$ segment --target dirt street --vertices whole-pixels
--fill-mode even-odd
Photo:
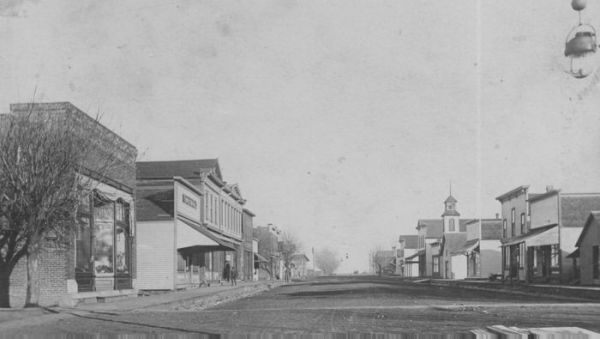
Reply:
[[[372,277],[357,276],[332,278],[285,286],[242,299],[208,308],[191,302],[182,307],[169,306],[114,313],[80,313],[75,316],[62,318],[47,324],[7,330],[7,334],[25,333],[32,334],[72,334],[95,333],[111,334],[158,333],[272,334],[283,333],[354,333],[435,334],[464,333],[472,329],[495,325],[527,327],[574,326],[600,332],[600,303],[577,303],[540,297],[432,286]]]

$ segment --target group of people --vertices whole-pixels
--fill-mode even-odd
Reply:
[[[232,286],[237,285],[237,271],[235,267],[235,266],[229,264],[227,261],[223,270],[223,274],[222,275],[223,279],[231,283]]]

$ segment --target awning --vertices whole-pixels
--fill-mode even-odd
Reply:
[[[200,226],[193,227],[190,223],[177,219],[176,223],[177,227],[176,234],[176,241],[177,249],[196,246],[219,246],[219,243],[211,239],[197,230]]]
[[[466,241],[464,245],[458,249],[454,251],[453,250],[453,254],[466,254],[472,252],[478,248],[479,244],[479,239],[473,239]]]
[[[201,239],[208,238],[209,242],[203,239],[204,243],[200,242],[191,245],[185,246],[179,246],[180,242],[179,233],[183,232],[178,232],[177,243],[177,248],[189,247],[196,246],[200,246],[207,247],[212,250],[231,250],[236,251],[236,246],[232,242],[228,241],[221,236],[209,230],[205,226],[200,226],[194,223],[183,218],[178,218],[177,220],[178,230],[184,228],[179,226],[179,224],[183,224],[188,227],[205,237]],[[189,244],[190,242],[184,239],[180,239],[182,244]],[[198,240],[201,238],[194,238]]]
[[[504,243],[503,246],[509,246],[525,242],[526,247],[542,246],[549,245],[558,244],[558,226],[555,224],[533,229],[528,233],[511,239]]]
[[[254,256],[254,260],[260,262],[268,262],[270,261],[266,259],[266,258],[261,255],[257,253],[255,253]]]

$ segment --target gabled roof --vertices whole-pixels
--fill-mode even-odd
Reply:
[[[443,219],[418,219],[417,229],[424,227],[426,227],[426,233],[425,238],[441,238],[443,234]]]
[[[404,242],[404,248],[407,249],[415,249],[419,248],[418,240],[419,236],[417,235],[401,235],[400,234],[399,239],[400,242]]]
[[[149,188],[138,189],[136,192],[136,199],[135,203],[136,209],[136,220],[140,221],[163,220],[171,220],[174,216],[174,190],[172,186],[171,187]]]
[[[505,193],[500,195],[501,196],[496,197],[496,200],[502,202],[513,197],[518,196],[518,195],[527,193],[527,191],[529,187],[528,185],[522,185]]]
[[[561,227],[581,227],[586,223],[591,211],[600,211],[600,194],[565,194],[560,194],[561,208],[560,214],[561,216]]]
[[[218,161],[218,159],[198,159],[196,160],[159,161],[141,161],[136,163],[137,171],[137,179],[158,179],[171,178],[175,176],[180,176],[186,179],[200,178],[202,174],[207,174],[212,173],[221,181],[222,177]]]
[[[481,240],[498,240],[502,239],[503,227],[501,219],[489,219],[487,220],[483,219],[481,226]]]
[[[454,203],[458,201],[451,195],[450,195],[446,198],[445,203],[451,202],[455,202]]]
[[[447,233],[443,235],[442,246],[442,251],[447,251],[448,249],[449,253],[453,253],[458,250],[462,248],[466,241],[466,233]]]
[[[600,211],[591,211],[586,221],[583,229],[580,234],[575,246],[578,248],[585,237],[585,235],[593,223],[594,225],[594,222],[597,226],[600,219]]]
[[[442,217],[447,216],[460,216],[460,213],[458,211],[454,210],[445,210],[443,214],[441,215]]]
[[[461,247],[453,251],[453,254],[461,254],[466,252],[470,252],[476,249],[479,245],[479,239],[470,239],[472,240],[467,240]]]

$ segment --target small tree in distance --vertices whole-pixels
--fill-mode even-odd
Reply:
[[[340,264],[340,260],[338,259],[338,255],[335,251],[328,248],[322,248],[315,252],[315,259],[314,257],[316,267],[322,270],[325,275],[331,275],[336,271]]]
[[[390,255],[386,253],[391,251],[385,251],[380,248],[382,247],[377,246],[370,251],[369,255],[371,263],[370,263],[372,268],[378,276],[382,276],[384,270],[388,265],[392,264],[394,259],[393,255]]]
[[[286,272],[284,272],[286,280],[289,280],[291,272],[291,263],[293,255],[297,253],[301,248],[301,246],[298,240],[292,233],[288,232],[283,232],[281,239],[280,245],[280,249],[281,257],[283,261]]]

